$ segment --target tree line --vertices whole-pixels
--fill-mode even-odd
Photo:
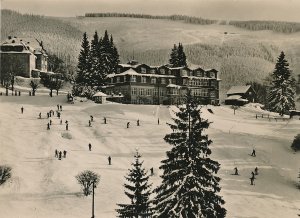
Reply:
[[[182,15],[168,15],[170,16],[162,15],[150,15],[144,14],[126,13],[87,13],[86,12],[85,17],[124,17],[133,18],[152,19],[162,19],[176,21],[183,21],[187,23],[195,24],[206,25],[213,24],[217,22],[216,20],[206,19],[199,17],[190,16]]]

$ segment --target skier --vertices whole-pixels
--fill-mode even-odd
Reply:
[[[49,118],[49,113],[47,111],[47,118]]]
[[[252,156],[256,157],[256,152],[254,148],[251,155]]]
[[[51,117],[52,113],[51,114],[51,109],[49,112],[49,117]]]
[[[68,132],[68,122],[66,125],[66,129]]]
[[[52,120],[50,118],[50,125],[52,125]]]
[[[239,175],[237,167],[234,168],[235,172],[234,175]]]
[[[107,124],[107,120],[105,116],[104,119],[104,124]]]
[[[91,120],[89,120],[89,127],[91,127]]]
[[[140,122],[138,118],[137,122],[137,126],[140,126]]]
[[[59,110],[59,104],[57,104],[57,110]]]
[[[60,114],[61,116],[60,112],[57,112],[57,116],[59,120],[60,118]]]
[[[93,116],[91,115],[90,114],[91,122],[93,122]]]
[[[54,112],[55,111],[51,110],[53,116],[54,116]]]
[[[56,148],[55,153],[55,157],[59,158],[58,157],[58,150]]]
[[[21,112],[23,115],[24,110],[23,105],[21,108]]]
[[[60,111],[62,111],[62,105],[60,105]]]
[[[47,123],[47,130],[50,130],[50,125],[51,124]]]
[[[254,185],[254,178],[252,176],[250,179],[251,185]]]
[[[158,117],[158,126],[160,123],[160,121]]]
[[[111,157],[109,155],[108,160],[110,166],[111,164]]]
[[[61,160],[62,156],[62,152],[60,151],[59,150],[59,155],[58,159]]]
[[[255,175],[253,171],[251,173],[252,177],[251,178],[255,179]]]
[[[153,176],[154,175],[154,171],[153,166],[151,169],[150,167],[151,176]]]
[[[41,119],[41,111],[39,114],[39,119]]]
[[[255,175],[258,175],[258,168],[256,167],[254,171]]]
[[[129,128],[130,122],[127,122],[127,128]]]
[[[89,147],[89,151],[91,151],[92,146],[90,142],[88,146]]]
[[[65,159],[66,157],[67,151],[64,150],[63,153]]]

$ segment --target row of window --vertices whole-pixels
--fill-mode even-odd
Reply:
[[[192,89],[191,92],[192,95],[197,96],[208,97],[209,95],[209,90],[207,89]]]
[[[160,96],[165,96],[165,92],[164,90],[160,90],[156,88],[152,89],[144,88],[137,88],[133,87],[131,90],[131,95],[136,96],[136,95],[143,96],[158,96],[158,91]]]

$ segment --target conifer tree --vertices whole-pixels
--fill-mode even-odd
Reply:
[[[76,79],[76,83],[79,84],[86,84],[87,82],[87,76],[89,72],[90,68],[89,63],[90,47],[86,32],[83,34],[83,38],[81,48],[82,46],[78,59],[78,64],[77,68],[78,68]]]
[[[152,213],[152,208],[151,210],[149,198],[151,192],[150,187],[152,186],[148,184],[149,177],[142,166],[143,162],[140,161],[141,156],[137,150],[134,156],[136,161],[132,164],[133,168],[129,170],[128,175],[124,177],[129,183],[124,184],[125,189],[125,193],[130,199],[131,203],[127,204],[116,204],[121,208],[116,210],[120,217],[136,217],[134,218],[143,217],[151,217]]]
[[[291,76],[291,72],[289,69],[289,64],[285,58],[285,56],[284,52],[281,52],[280,56],[278,58],[276,65],[275,64],[275,69],[272,75],[272,79],[273,79],[268,98],[269,100],[269,104],[270,110],[274,112],[278,112],[281,116],[282,115],[286,112],[292,109],[295,109],[295,85]]]
[[[174,46],[172,50],[171,51],[169,62],[170,65],[175,66],[177,65],[178,61],[178,51],[177,46],[175,43]]]
[[[186,60],[186,56],[182,45],[183,44],[179,43],[178,48],[178,67],[180,67],[187,66]]]
[[[221,196],[217,194],[220,190],[219,184],[220,178],[215,175],[220,168],[220,164],[208,157],[211,153],[209,146],[212,142],[204,132],[209,127],[210,123],[201,117],[200,109],[198,104],[191,95],[190,91],[188,91],[185,105],[178,107],[179,111],[175,113],[177,118],[173,118],[174,124],[168,124],[173,131],[165,136],[164,140],[172,146],[171,150],[167,152],[167,158],[161,162],[160,170],[163,170],[162,183],[155,191],[158,194],[154,200],[155,208],[154,216],[162,218],[167,217],[197,218],[201,217],[212,218],[216,217],[218,218],[225,217],[227,211],[221,206],[225,203]]]
[[[181,43],[179,43],[177,47],[176,43],[171,51],[169,62],[172,67],[180,67],[187,66],[186,60],[186,56],[184,52],[183,47]]]
[[[101,80],[101,68],[100,70],[101,65],[99,59],[99,37],[97,31],[95,31],[95,33],[91,42],[90,56],[89,61],[90,67],[91,65],[90,71],[88,77],[88,85],[90,86],[94,86],[98,85],[99,80]]]
[[[111,60],[111,68],[109,73],[117,71],[116,70],[116,68],[119,63],[120,62],[119,57],[118,51],[115,45],[114,44],[113,37],[111,34],[110,40]]]

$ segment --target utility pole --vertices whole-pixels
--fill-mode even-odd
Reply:
[[[92,202],[92,217],[90,218],[95,218],[94,213],[94,191],[95,185],[93,180],[92,185],[93,185],[93,189]]]

